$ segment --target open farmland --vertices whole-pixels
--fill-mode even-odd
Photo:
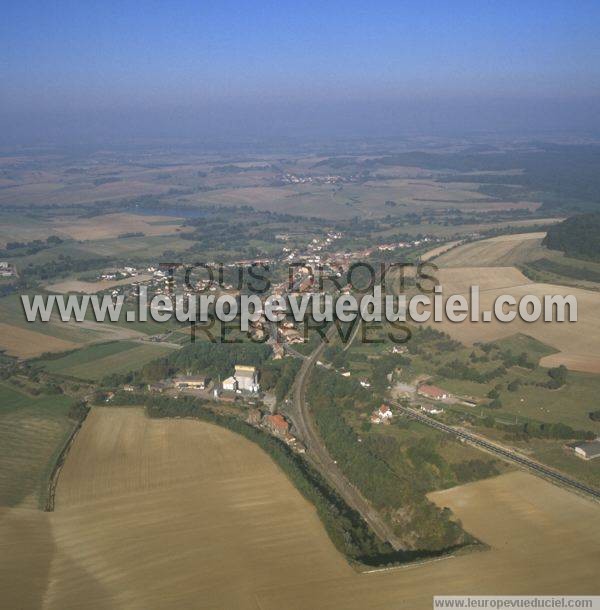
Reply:
[[[138,342],[124,341],[93,345],[68,354],[61,358],[48,360],[41,363],[44,369],[50,372],[86,380],[96,381],[107,375],[118,373],[123,373],[139,369],[145,364],[170,352],[174,348],[156,343],[149,343],[142,344]]]
[[[45,352],[58,352],[65,351],[76,348],[78,344],[24,328],[3,323],[0,323],[0,350],[5,351],[8,355],[20,358],[28,358],[40,355]]]
[[[47,514],[20,509],[6,510],[0,517],[0,582],[7,607],[58,609],[97,609],[242,608],[268,610],[312,608],[348,610],[370,608],[392,609],[403,607],[417,610],[431,608],[432,594],[538,594],[592,594],[597,592],[597,549],[600,542],[600,513],[597,505],[527,474],[517,472],[430,495],[437,504],[451,507],[469,531],[490,544],[492,549],[400,569],[357,574],[335,550],[313,510],[261,449],[231,432],[203,422],[187,420],[148,420],[138,408],[94,408],[76,439],[59,481],[55,513]]]
[[[36,357],[48,352],[62,352],[72,350],[87,345],[122,340],[136,340],[145,338],[147,334],[164,332],[165,326],[151,321],[145,322],[126,323],[96,322],[92,320],[62,322],[57,316],[53,316],[47,324],[39,321],[30,323],[26,321],[19,294],[0,299],[0,326],[3,330],[0,334],[0,349],[4,349],[10,355],[22,358]]]
[[[544,295],[572,295],[576,297],[578,305],[578,321],[548,324],[541,320],[534,322],[525,322],[518,317],[510,323],[502,323],[496,320],[489,322],[474,322],[466,321],[458,324],[447,321],[436,324],[435,327],[446,332],[452,337],[468,345],[478,342],[487,342],[510,336],[516,333],[527,334],[559,351],[544,357],[539,361],[542,366],[555,366],[562,364],[574,370],[593,373],[600,372],[600,297],[599,293],[557,285],[530,283],[511,285],[505,284],[501,275],[487,276],[490,281],[498,280],[499,288],[487,288],[480,293],[481,310],[492,310],[495,299],[504,294],[510,294],[518,300],[527,295],[535,295],[543,301]],[[464,284],[479,283],[474,275],[472,269],[466,268],[463,277],[456,278],[456,286],[462,280]],[[447,295],[452,291],[445,290]]]
[[[435,262],[442,268],[453,267],[501,267],[513,265],[527,261],[542,249],[541,242],[546,233],[523,233],[525,234],[504,235],[497,237],[469,243],[452,249],[438,257]]]
[[[37,206],[77,204],[118,200],[129,197],[147,195],[160,195],[168,192],[170,186],[151,181],[144,181],[134,178],[115,178],[111,181],[100,179],[97,184],[89,181],[84,182],[64,181],[53,173],[39,177],[28,177],[23,176],[17,184],[3,188],[0,192],[0,205],[21,205],[25,207]]]
[[[546,248],[541,244],[545,233],[525,233],[514,235],[504,235],[494,238],[468,243],[454,247],[445,252],[439,252],[434,262],[444,269],[470,267],[496,267],[517,266],[535,281],[556,284],[561,284],[595,290],[600,290],[600,264],[570,257],[559,251]]]
[[[574,370],[592,373],[600,373],[600,296],[597,292],[555,284],[536,283],[526,277],[521,271],[510,265],[527,260],[527,252],[532,249],[539,251],[542,234],[532,234],[512,235],[461,245],[441,255],[435,262],[439,269],[436,274],[444,288],[444,294],[468,294],[470,285],[479,285],[481,293],[480,301],[482,310],[492,310],[495,299],[507,293],[518,300],[526,295],[536,295],[543,301],[544,295],[575,295],[578,305],[578,322],[549,324],[540,320],[533,322],[525,322],[518,317],[510,323],[502,323],[498,321],[453,323],[446,321],[435,325],[456,339],[468,345],[478,342],[492,341],[520,333],[529,335],[555,349],[557,353],[544,356],[540,361],[541,365],[550,367],[562,364]]]
[[[36,508],[45,498],[48,480],[56,459],[74,425],[66,416],[72,400],[62,395],[44,395],[32,396],[22,389],[13,387],[6,383],[0,383],[0,507],[18,505],[22,507]]]
[[[126,213],[97,215],[90,218],[62,219],[54,220],[52,228],[60,235],[65,235],[77,240],[95,240],[115,238],[126,233],[142,233],[146,236],[151,236],[175,233],[179,229],[180,220],[170,216],[155,216]]]
[[[77,293],[94,294],[112,288],[119,286],[129,286],[134,282],[145,282],[153,277],[149,274],[141,274],[131,278],[127,278],[119,280],[101,280],[92,282],[77,280],[66,280],[45,286],[47,290],[52,293]]]
[[[18,241],[30,241],[36,239],[45,239],[52,233],[49,224],[45,219],[34,217],[27,215],[10,214],[0,212],[0,248],[4,248],[7,242]]]

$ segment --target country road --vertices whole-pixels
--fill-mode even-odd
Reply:
[[[505,460],[516,464],[529,470],[535,474],[562,486],[568,487],[591,496],[596,500],[600,500],[600,491],[590,486],[584,484],[519,453],[482,437],[455,427],[444,424],[412,408],[395,401],[389,401],[393,406],[408,416],[428,426],[453,435],[481,449],[494,454]]]
[[[293,386],[293,401],[291,406],[286,407],[285,413],[291,420],[299,436],[307,447],[307,458],[351,508],[357,511],[380,539],[387,542],[396,550],[402,549],[402,545],[395,535],[391,527],[368,501],[357,488],[350,483],[335,461],[331,457],[315,426],[305,398],[307,384],[311,373],[317,361],[327,344],[323,341],[303,362]],[[335,333],[335,325],[331,330]]]

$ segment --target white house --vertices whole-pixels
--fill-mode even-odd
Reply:
[[[370,419],[371,423],[378,424],[382,423],[386,424],[390,424],[393,415],[391,410],[388,405],[382,404],[379,409],[373,412]]]
[[[595,440],[586,442],[582,442],[575,446],[574,450],[576,455],[582,459],[587,460],[591,460],[600,457],[600,439],[595,439]]]
[[[441,407],[430,405],[422,405],[421,408],[422,411],[430,415],[434,415],[443,413],[444,409]]]
[[[237,381],[234,376],[232,376],[225,379],[222,384],[223,390],[228,391],[237,391],[238,387],[238,385]]]

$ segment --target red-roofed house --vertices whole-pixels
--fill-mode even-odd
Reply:
[[[264,422],[267,428],[268,428],[275,434],[283,436],[289,431],[289,424],[284,417],[279,414],[274,415],[269,415],[264,418]]]
[[[436,400],[442,400],[448,398],[449,395],[448,392],[438,387],[433,385],[424,384],[418,387],[418,393],[429,398]]]
[[[393,414],[389,406],[384,404],[383,404],[379,407],[378,414],[378,415],[382,421],[387,419],[391,419]]]
[[[388,424],[390,423],[393,415],[391,410],[388,405],[382,404],[379,409],[373,412],[370,419],[371,423],[377,424],[381,423]]]

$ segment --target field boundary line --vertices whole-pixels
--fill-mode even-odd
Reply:
[[[49,479],[47,490],[44,512],[54,512],[55,504],[55,495],[58,482],[61,471],[64,464],[77,435],[86,420],[90,410],[89,408],[85,415],[75,426],[71,432],[58,456]]]
[[[376,568],[360,572],[360,574],[369,574],[382,572],[393,571],[402,569],[403,570],[420,567],[424,565],[451,559],[456,558],[456,555],[453,554],[444,556],[421,561],[404,564],[402,564],[395,566],[389,566],[380,568]]]

